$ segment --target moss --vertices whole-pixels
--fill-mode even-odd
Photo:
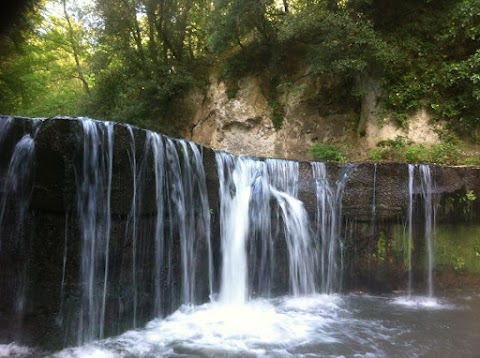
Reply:
[[[480,274],[480,225],[456,225],[442,225],[437,227],[435,235],[436,251],[436,258],[435,260],[437,268],[447,268],[459,271],[470,273]]]

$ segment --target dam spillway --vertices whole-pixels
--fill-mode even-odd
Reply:
[[[168,316],[182,306],[193,307],[208,302],[243,303],[259,298],[273,298],[287,295],[298,298],[319,294],[334,294],[356,290],[379,292],[404,291],[432,296],[436,277],[450,268],[438,265],[435,270],[434,239],[435,231],[431,224],[478,223],[479,204],[463,200],[467,192],[480,193],[479,169],[475,168],[415,166],[399,163],[317,163],[238,157],[127,125],[86,119],[62,118],[38,120],[2,116],[0,125],[0,262],[2,269],[0,280],[0,338],[3,343],[18,342],[50,349],[83,344],[141,327],[149,320]]]

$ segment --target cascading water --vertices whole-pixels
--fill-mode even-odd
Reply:
[[[269,175],[269,193],[275,200],[275,219],[276,227],[272,235],[277,242],[280,238],[284,238],[287,248],[289,275],[289,282],[290,292],[296,297],[315,293],[316,289],[315,285],[316,269],[316,254],[315,241],[310,230],[306,211],[302,202],[298,200],[299,166],[298,162],[290,161],[270,159],[266,161]]]
[[[426,263],[427,271],[426,287],[428,297],[433,297],[434,293],[433,275],[434,259],[434,246],[433,242],[434,238],[435,220],[435,209],[433,199],[433,181],[429,165],[420,165],[408,164],[408,208],[407,216],[408,224],[408,232],[406,236],[406,245],[407,258],[406,262],[408,273],[407,295],[411,296],[413,289],[413,267],[412,258],[414,238],[414,217],[415,211],[414,194],[419,193],[423,203],[423,234],[425,242]],[[419,186],[415,185],[415,173],[417,166],[419,175]]]
[[[3,147],[5,139],[7,136],[9,132],[10,127],[13,119],[12,117],[7,117],[5,118],[0,118],[0,147],[3,151]]]
[[[257,174],[252,182],[250,207],[248,212],[249,228],[247,248],[248,262],[248,284],[250,288],[250,297],[270,297],[272,289],[274,285],[273,278],[275,263],[274,241],[277,236],[281,226],[277,224],[280,219],[280,213],[271,206],[276,205],[271,202],[270,186],[269,182],[268,161],[266,166],[264,162],[250,163],[250,165],[255,165],[255,170]],[[271,210],[275,210],[273,214]]]
[[[424,208],[425,222],[424,227],[425,243],[427,254],[427,292],[429,297],[433,297],[434,292],[433,281],[434,253],[433,241],[435,222],[435,212],[433,202],[433,182],[430,167],[427,165],[419,165],[420,174],[421,192],[424,202]]]
[[[316,216],[316,235],[319,241],[320,271],[320,290],[324,293],[329,293],[338,292],[341,288],[341,277],[342,271],[339,272],[338,267],[343,267],[342,256],[341,228],[342,220],[342,199],[346,183],[356,166],[353,164],[347,164],[340,174],[340,177],[333,188],[329,185],[325,163],[317,162],[312,162],[313,177],[316,184],[317,205]]]
[[[371,223],[372,231],[372,237],[376,237],[377,217],[377,163],[374,163],[373,183],[373,187],[371,215],[372,225]]]
[[[412,291],[412,284],[413,279],[412,264],[413,240],[413,198],[414,182],[415,164],[408,164],[408,174],[409,172],[408,181],[408,188],[409,192],[408,199],[408,213],[407,217],[408,223],[408,229],[406,251],[407,249],[407,259],[408,281],[407,294],[411,297]]]
[[[312,242],[308,226],[307,214],[303,206],[302,202],[282,192],[272,189],[272,194],[281,209],[282,217],[284,225],[284,234],[287,244],[288,252],[289,274],[290,290],[295,297],[312,294],[316,292],[315,285],[315,260],[316,254],[314,245]]]
[[[220,296],[220,302],[231,304],[244,304],[248,296],[247,286],[247,265],[246,244],[249,222],[249,206],[252,182],[256,173],[252,171],[247,159],[239,158],[223,153],[216,153],[216,157],[220,187],[221,206],[220,225],[222,244],[222,272]]]
[[[31,172],[35,147],[34,141],[30,134],[25,134],[15,146],[4,180],[3,189],[3,194],[0,201],[0,223],[1,227],[8,214],[7,202],[14,199],[16,203],[15,212],[11,214],[16,215],[16,219],[19,223],[23,223],[28,208],[31,191]],[[14,235],[19,241],[22,236],[21,232],[18,232]],[[22,230],[22,225],[18,225],[18,230]],[[1,240],[0,242],[0,250],[1,248]]]
[[[7,217],[12,214],[15,218],[10,220],[17,223],[15,232],[11,236],[15,238],[17,242],[21,240],[23,233],[23,225],[27,212],[32,190],[32,172],[35,150],[35,143],[34,139],[39,125],[43,119],[33,119],[29,130],[24,130],[24,134],[17,142],[12,150],[8,163],[8,167],[4,168],[0,167],[0,251],[2,243],[2,229],[6,224]],[[13,121],[13,117],[0,117],[0,153],[9,152],[9,148],[6,148],[6,144]],[[9,214],[8,203],[13,208]]]
[[[40,119],[33,120],[28,126],[23,126],[22,130],[12,134],[15,124],[14,118],[0,116],[0,155],[4,160],[0,168],[0,294],[2,303],[8,306],[14,320],[12,331],[21,330],[24,325],[24,320],[28,307],[29,284],[28,267],[32,253],[30,236],[32,232],[32,214],[29,209],[34,182],[35,137]],[[0,309],[3,317],[6,306]]]
[[[317,199],[316,216],[316,235],[319,240],[320,250],[319,248],[320,262],[320,288],[321,292],[328,292],[329,288],[329,283],[334,279],[331,277],[335,274],[330,270],[329,261],[329,252],[334,251],[329,248],[334,245],[330,227],[332,218],[332,211],[333,207],[332,198],[332,191],[329,185],[325,163],[317,162],[313,162],[312,165],[313,175],[316,185],[316,195]]]
[[[130,137],[130,148],[128,148],[128,156],[131,168],[132,186],[132,197],[130,211],[127,217],[126,228],[126,239],[131,238],[132,245],[131,246],[132,250],[131,271],[133,294],[133,305],[132,309],[133,313],[132,322],[133,328],[137,328],[137,306],[138,302],[137,291],[137,249],[138,231],[139,225],[138,221],[139,217],[139,206],[141,202],[141,186],[138,184],[139,178],[141,182],[143,171],[137,169],[136,153],[135,140],[133,132],[133,128],[129,125],[126,126]]]
[[[249,294],[269,296],[271,284],[275,280],[274,275],[276,262],[272,259],[276,244],[282,247],[281,240],[285,240],[285,247],[288,260],[288,283],[291,293],[295,296],[315,293],[315,246],[308,228],[307,215],[302,202],[296,199],[298,178],[298,163],[276,160],[269,160],[265,163],[247,158],[238,158],[220,151],[216,155],[218,174],[220,185],[221,209],[222,265],[222,281],[220,295],[220,301],[230,303],[245,303]],[[257,275],[254,280],[248,280],[249,266],[254,266]],[[276,225],[272,225],[272,216]],[[275,207],[270,206],[273,200]],[[270,211],[278,206],[278,210]],[[251,250],[246,249],[250,245]]]
[[[1,229],[10,221],[15,228],[11,232],[9,240],[13,245],[14,250],[22,255],[23,259],[16,263],[17,267],[15,293],[15,301],[14,305],[16,313],[21,316],[25,310],[27,283],[26,268],[28,257],[28,248],[24,236],[24,224],[28,211],[30,196],[32,189],[31,175],[35,146],[33,138],[29,134],[25,134],[15,146],[4,181],[3,190],[3,194],[0,200],[0,253],[2,250],[2,241],[6,238]],[[9,212],[8,208],[13,206],[13,212]],[[6,205],[14,201],[15,205]]]
[[[449,305],[436,301],[425,307],[400,308],[389,298],[357,295],[335,296],[342,287],[341,277],[348,264],[343,262],[344,237],[354,237],[357,229],[353,226],[343,226],[342,201],[347,182],[356,167],[353,163],[342,165],[336,182],[330,182],[325,163],[311,163],[316,189],[315,226],[310,227],[304,204],[298,197],[305,198],[304,186],[299,186],[299,162],[271,159],[263,161],[219,152],[215,154],[219,187],[220,221],[210,219],[211,210],[216,210],[216,194],[210,210],[202,150],[191,142],[169,139],[148,131],[141,132],[132,127],[81,119],[84,143],[82,167],[76,167],[77,205],[58,215],[65,224],[60,231],[63,259],[54,263],[60,273],[52,276],[58,290],[51,295],[59,298],[57,325],[65,332],[73,330],[69,324],[78,326],[77,340],[82,346],[51,354],[55,357],[111,356],[266,356],[420,356],[430,352],[433,333],[423,341],[416,336],[425,331],[407,326],[421,317],[432,318],[426,307],[447,310]],[[11,149],[10,164],[1,171],[0,230],[11,215],[3,201],[11,199],[26,188],[25,193],[31,193],[32,164],[35,145],[34,135],[24,134]],[[433,245],[435,217],[432,177],[429,166],[409,166],[409,238],[413,241],[414,195],[423,200],[425,247],[428,265],[428,294],[433,296]],[[26,310],[25,292],[28,276],[18,278],[18,293],[15,298],[19,310]],[[376,219],[377,189],[375,164],[371,216]],[[211,240],[210,225],[220,225],[220,243]],[[79,261],[82,285],[77,287],[72,267]],[[124,317],[128,323],[118,327],[106,327],[118,317]],[[137,328],[119,336],[88,343],[81,343],[124,332],[131,327]],[[114,135],[126,133],[117,143],[127,144],[124,148],[114,147]],[[214,262],[219,264],[220,284],[215,284]],[[15,346],[0,346],[0,357],[4,351],[16,353]],[[79,312],[73,313],[76,297],[80,298]],[[156,318],[144,328],[139,328],[148,318]],[[114,212],[113,203],[121,202],[121,210]],[[406,322],[399,326],[393,325],[401,316]],[[0,148],[7,137],[0,131]],[[0,123],[0,129],[8,130],[10,123]],[[75,245],[80,245],[79,257],[75,256]],[[34,352],[21,353],[33,357],[41,355]],[[143,148],[139,133],[146,135]],[[122,192],[124,179],[129,186]],[[414,176],[417,167],[419,175],[416,182]],[[36,249],[44,243],[40,237]],[[27,216],[29,197],[24,211]],[[9,174],[18,179],[13,183]],[[365,311],[373,305],[375,310]]]
[[[154,271],[155,283],[155,311],[158,315],[162,315],[161,308],[166,302],[172,302],[172,307],[178,304],[184,304],[191,305],[199,302],[199,294],[196,290],[200,284],[198,276],[202,274],[198,272],[200,249],[206,248],[207,260],[201,259],[202,262],[207,262],[208,280],[207,290],[212,296],[213,284],[213,268],[210,232],[210,211],[206,187],[206,177],[202,161],[202,155],[198,147],[193,143],[180,140],[176,141],[169,138],[165,139],[153,132],[147,132],[146,152],[153,152],[155,187],[155,193],[157,212],[155,224],[155,267]],[[181,299],[177,304],[174,295],[169,296],[161,290],[161,282],[167,282],[170,286],[174,281],[174,267],[177,260],[181,261]],[[180,243],[180,257],[173,257],[172,252],[177,239]]]
[[[269,180],[269,184],[274,188],[279,191],[283,192],[296,199],[298,194],[299,172],[299,163],[295,161],[290,161],[274,159],[267,159],[266,162],[268,172]]]
[[[110,204],[112,176],[113,144],[113,123],[99,122],[84,118],[81,122],[84,133],[83,164],[81,172],[77,172],[77,204],[80,226],[82,247],[81,252],[81,273],[83,289],[79,318],[79,326],[77,339],[79,344],[98,338],[103,338],[104,330],[104,320],[105,316],[109,261],[109,247],[111,223]]]
[[[60,287],[60,300],[59,311],[58,315],[56,319],[58,325],[62,325],[64,319],[63,312],[64,308],[65,292],[65,283],[66,271],[68,248],[68,232],[69,216],[66,212],[65,217],[64,237],[63,250],[62,271],[62,275]]]
[[[158,134],[150,131],[146,133],[146,144],[145,153],[151,151],[153,154],[155,185],[155,193],[156,213],[154,235],[154,245],[155,249],[154,258],[154,315],[158,317],[162,316],[162,311],[163,303],[161,286],[164,279],[164,275],[162,271],[163,265],[165,248],[164,225],[164,192],[165,188],[164,183],[164,145],[162,137]]]
[[[182,175],[184,202],[184,212],[182,220],[185,226],[183,230],[184,236],[181,241],[183,280],[183,304],[198,304],[196,294],[198,256],[198,247],[202,244],[207,246],[208,259],[208,270],[209,294],[212,295],[213,279],[213,269],[210,239],[210,214],[208,203],[205,172],[203,167],[201,153],[196,145],[182,140],[179,142],[182,159]]]
[[[125,225],[125,242],[131,250],[123,256],[128,267],[122,268],[121,285],[127,284],[130,293],[120,302],[119,310],[126,304],[130,306],[131,325],[136,328],[141,314],[145,315],[144,303],[138,295],[151,287],[153,300],[152,311],[155,316],[161,316],[182,304],[193,304],[197,301],[196,282],[199,244],[209,257],[205,260],[209,278],[207,291],[212,293],[213,277],[212,249],[210,239],[210,214],[206,188],[206,178],[199,149],[195,144],[169,139],[149,131],[145,132],[145,151],[141,158],[137,157],[133,127],[126,125],[130,147],[126,150],[132,179],[131,202]],[[82,246],[82,298],[78,321],[77,341],[80,343],[103,337],[105,329],[105,316],[109,306],[109,285],[118,285],[109,278],[110,237],[112,217],[110,207],[112,186],[113,134],[113,124],[81,119],[84,135],[83,168],[77,171],[77,203]],[[141,216],[149,173],[152,174],[155,185],[154,195],[155,215],[152,226]],[[146,283],[147,273],[140,262],[150,255],[146,241],[152,240],[154,266],[151,271],[152,285]],[[175,282],[177,263],[180,263],[182,280],[180,297],[176,295]],[[176,256],[175,250],[177,238],[180,242],[180,255]],[[129,283],[124,280],[130,277]]]
[[[192,163],[192,169],[189,175],[193,176],[193,189],[192,206],[194,221],[192,224],[192,237],[195,238],[195,244],[189,246],[193,250],[192,259],[194,265],[201,261],[198,252],[198,247],[202,245],[207,247],[207,255],[208,287],[208,293],[211,300],[213,297],[214,277],[213,256],[211,238],[211,233],[210,224],[211,220],[207,189],[205,169],[203,165],[202,153],[197,145],[191,142],[181,141],[185,144],[186,150],[188,148],[191,152],[190,162]],[[192,292],[193,303],[197,303],[198,297]],[[195,279],[192,283],[192,287],[199,283]],[[185,161],[189,158],[185,156]],[[201,259],[204,263],[204,258]]]

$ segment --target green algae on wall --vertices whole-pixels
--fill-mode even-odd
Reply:
[[[457,225],[438,225],[435,232],[436,254],[436,266],[438,270],[447,269],[451,269],[468,273],[480,274],[480,225],[455,224]]]

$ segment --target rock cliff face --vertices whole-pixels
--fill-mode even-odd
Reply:
[[[267,97],[264,92],[259,78],[251,76],[238,81],[238,90],[233,98],[228,98],[226,84],[213,79],[205,93],[195,92],[174,107],[184,109],[171,114],[175,134],[212,148],[228,151],[236,154],[294,159],[309,159],[308,149],[314,144],[327,142],[349,147],[351,158],[361,160],[366,158],[368,150],[376,146],[378,142],[400,136],[406,137],[417,143],[428,144],[439,143],[438,130],[440,126],[430,124],[428,114],[423,110],[414,115],[407,128],[400,128],[391,118],[383,117],[379,105],[381,90],[379,83],[372,79],[364,80],[361,85],[364,90],[360,111],[345,110],[336,102],[341,101],[333,95],[334,91],[327,81],[314,80],[308,73],[299,73],[289,84],[277,89],[279,105],[284,109],[283,121],[280,129],[275,129],[272,122],[273,113]],[[319,93],[328,93],[320,98]],[[353,108],[350,104],[343,108]]]
[[[88,333],[78,333],[91,324],[97,328],[102,315],[103,336],[108,336],[142,324],[153,317],[170,313],[186,300],[185,285],[190,285],[195,294],[190,301],[197,304],[209,300],[209,280],[214,279],[213,292],[217,292],[221,261],[219,184],[214,151],[204,146],[201,158],[208,200],[206,211],[211,227],[211,248],[204,239],[195,242],[194,280],[185,284],[183,231],[178,224],[189,216],[197,221],[203,212],[196,205],[179,206],[175,198],[179,182],[193,181],[186,188],[197,188],[198,173],[186,176],[187,167],[193,167],[197,159],[185,156],[187,146],[143,130],[120,124],[97,124],[101,136],[94,141],[85,141],[86,133],[81,120],[62,118],[33,121],[28,119],[0,117],[0,337],[7,343],[12,340],[49,347],[77,344],[88,338]],[[411,190],[408,164],[349,163],[345,164],[327,163],[327,180],[335,192],[339,182],[345,183],[340,209],[341,237],[345,258],[344,289],[396,290],[404,287],[406,274],[402,244],[410,204],[415,206],[416,255],[414,259],[416,282],[422,285],[424,245],[422,233],[424,196],[418,166],[414,168]],[[435,207],[437,224],[477,225],[480,214],[480,203],[474,197],[480,197],[480,168],[430,166],[432,186],[429,190]],[[256,109],[230,100],[226,110],[213,115],[227,117],[230,106],[244,115],[240,120],[229,117],[229,124],[243,129],[245,136],[214,137],[221,143],[255,149],[258,139],[251,139],[249,132],[253,127],[261,137],[272,135],[272,145],[281,145],[279,135],[266,122],[266,103],[258,97]],[[312,175],[312,162],[299,162],[298,197],[306,208],[312,226],[316,225],[318,181]],[[92,230],[86,236],[85,225],[103,225],[109,222],[109,239],[92,251],[91,261],[86,260],[85,244],[91,245],[92,236],[104,239],[105,235]],[[100,180],[100,189],[88,186],[79,200],[80,187],[87,180],[95,180],[98,171],[108,171],[108,158],[112,159],[109,186]],[[152,140],[161,141],[157,151],[165,152],[163,166],[156,171]],[[165,183],[164,212],[159,216],[157,182]],[[109,209],[100,217],[96,205],[86,205],[96,189],[98,197],[92,199]],[[205,222],[195,221],[193,238],[205,235]],[[87,222],[80,216],[84,206],[95,214]],[[95,264],[92,281],[86,281],[85,270]],[[449,260],[437,268],[438,273],[451,271]],[[211,279],[207,273],[210,254],[215,274]],[[87,155],[94,146],[103,154],[94,158]],[[155,238],[159,229],[163,239],[160,251]],[[467,251],[474,256],[476,248],[469,242]],[[452,236],[444,240],[452,245],[459,245]],[[275,292],[286,293],[286,287],[277,287]],[[92,297],[84,294],[90,285]],[[268,147],[261,147],[264,155],[269,153]],[[107,137],[114,140],[109,150]],[[170,175],[176,169],[178,176]]]

